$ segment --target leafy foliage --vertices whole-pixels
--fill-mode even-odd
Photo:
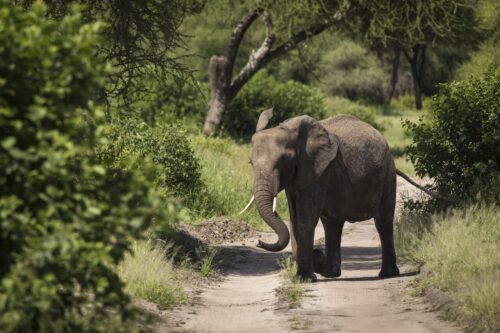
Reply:
[[[359,6],[356,7],[358,21],[350,22],[355,27],[362,27],[368,40],[372,42],[380,42],[384,44],[396,43],[402,47],[412,47],[417,44],[431,43],[438,40],[445,41],[452,41],[460,38],[467,39],[472,39],[477,28],[476,1],[472,0],[461,0],[457,1],[441,0],[431,1],[421,0],[410,2],[394,0],[373,1],[359,1]],[[364,20],[365,24],[359,24]]]
[[[100,24],[81,24],[82,18],[78,12],[67,15],[59,23],[46,18],[46,8],[38,4],[26,13],[6,0],[0,0],[0,267],[0,326],[4,332],[48,332],[129,330],[122,324],[131,315],[128,296],[122,291],[122,284],[112,267],[120,261],[129,248],[131,237],[139,237],[154,217],[158,222],[174,219],[175,211],[172,205],[161,201],[146,178],[148,171],[138,174],[118,168],[107,168],[94,153],[96,145],[104,144],[103,112],[87,99],[104,86],[107,71],[105,62],[94,55],[99,41]]]
[[[106,42],[97,46],[97,50],[108,60],[112,61],[115,69],[112,73],[112,85],[106,89],[123,96],[131,90],[142,89],[140,80],[136,80],[146,74],[151,67],[155,68],[159,80],[165,73],[178,72],[182,67],[172,54],[172,50],[182,45],[181,36],[179,28],[187,14],[201,11],[205,1],[191,0],[180,0],[160,1],[156,0],[140,1],[134,0],[125,2],[118,0],[107,1],[91,0],[74,0],[70,1],[56,0],[46,0],[47,13],[50,17],[60,20],[66,16],[74,4],[81,4],[85,6],[82,11],[82,19],[86,22],[91,22],[97,19],[102,19],[106,23],[105,27],[101,30]],[[22,6],[27,9],[33,5],[34,0],[14,0],[13,2]]]
[[[190,75],[179,76],[163,75],[160,79],[156,79],[154,73],[150,72],[140,80],[143,89],[140,91],[134,91],[127,95],[126,103],[120,103],[124,100],[117,98],[110,100],[112,104],[111,111],[113,118],[125,119],[129,118],[133,118],[140,122],[144,122],[150,126],[154,126],[160,124],[177,122],[181,119],[186,120],[190,120],[198,124],[201,123],[208,107],[206,100],[209,95],[208,86],[206,83],[198,82],[194,81]]]
[[[319,77],[320,85],[323,91],[330,95],[346,97],[353,100],[358,100],[375,104],[383,104],[385,98],[384,94],[387,77],[386,73],[377,65],[375,57],[369,54],[367,50],[360,45],[352,41],[344,40],[335,48],[326,53],[322,56],[321,67],[321,71]]]
[[[327,97],[326,102],[327,111],[326,116],[333,116],[342,114],[346,114],[354,116],[363,121],[368,123],[378,130],[382,132],[385,128],[382,122],[378,118],[378,113],[375,107],[371,106],[367,106],[357,103],[345,98],[339,97]]]
[[[405,125],[413,136],[414,142],[408,149],[408,155],[414,164],[417,174],[421,176],[426,175],[435,178],[437,189],[453,197],[462,199],[473,198],[478,192],[494,201],[498,201],[499,197],[498,187],[500,183],[500,156],[497,151],[500,144],[500,79],[500,69],[491,69],[483,79],[473,78],[463,81],[442,85],[440,92],[433,100],[431,112],[428,119],[422,118],[417,124],[406,121]]]
[[[274,126],[283,121],[292,117],[306,114],[317,119],[322,119],[326,112],[323,100],[323,96],[318,89],[298,83],[294,81],[287,81],[283,83],[279,83],[265,71],[261,71],[244,87],[237,97],[233,100],[224,116],[224,128],[231,135],[235,137],[247,139],[255,132],[256,125],[260,112],[270,107],[274,108],[274,114],[269,126]]]

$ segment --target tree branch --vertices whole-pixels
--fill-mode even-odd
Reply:
[[[252,24],[260,15],[260,10],[251,10],[246,14],[236,26],[233,30],[231,38],[228,45],[226,53],[227,65],[225,69],[225,74],[227,81],[228,86],[232,76],[232,74],[235,60],[242,40],[247,30]]]
[[[266,36],[263,41],[260,47],[255,51],[253,49],[246,64],[241,70],[236,78],[231,84],[228,91],[229,95],[229,99],[231,99],[236,95],[246,82],[248,82],[253,75],[262,67],[261,63],[263,60],[270,52],[275,40],[275,37],[272,32],[273,28],[272,21],[268,13],[264,12],[262,16],[263,16],[263,20],[266,30]]]
[[[269,17],[264,17],[264,22],[266,25],[266,37],[258,50],[252,52],[247,63],[239,73],[235,80],[231,83],[229,91],[231,98],[235,96],[239,91],[251,78],[259,70],[272,61],[284,55],[288,52],[293,49],[301,42],[324,31],[333,24],[333,22],[329,22],[316,26],[311,29],[301,31],[295,34],[282,44],[272,50],[271,49],[275,40],[274,36],[272,34],[272,25]]]

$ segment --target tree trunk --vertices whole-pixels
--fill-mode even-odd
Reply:
[[[230,102],[238,93],[245,84],[262,68],[272,61],[284,55],[289,51],[293,49],[301,42],[311,37],[320,33],[333,24],[333,21],[325,22],[306,30],[303,30],[293,35],[287,40],[273,49],[274,43],[276,39],[272,32],[272,24],[271,19],[267,13],[259,10],[252,10],[246,14],[233,30],[225,56],[212,56],[209,65],[209,75],[211,91],[211,98],[209,110],[205,120],[203,132],[207,136],[213,135],[218,129],[221,123],[223,113]],[[258,17],[262,17],[266,30],[266,35],[261,45],[257,50],[253,50],[247,62],[237,75],[233,80],[233,68],[240,44],[248,28]],[[336,20],[341,18],[341,14],[333,16]]]
[[[413,81],[414,88],[415,106],[417,110],[422,110],[422,102],[421,83],[424,71],[425,59],[426,45],[420,45],[418,44],[412,47],[412,56],[405,50],[404,52],[406,57],[410,64]]]
[[[205,120],[203,132],[207,136],[213,135],[221,123],[223,113],[226,107],[227,103],[229,103],[227,93],[228,89],[227,84],[226,71],[227,61],[225,57],[221,56],[212,56],[209,65],[209,76],[211,95],[210,107],[207,116]]]
[[[401,49],[400,47],[394,47],[394,57],[392,61],[391,76],[390,85],[390,89],[385,102],[384,108],[387,109],[394,95],[397,83],[398,83],[398,75],[400,63],[400,59]]]

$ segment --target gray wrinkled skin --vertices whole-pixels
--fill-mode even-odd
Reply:
[[[298,265],[298,275],[304,279],[316,280],[315,272],[327,277],[338,277],[341,273],[340,239],[345,221],[356,222],[374,218],[382,246],[382,265],[379,277],[399,276],[393,241],[393,222],[396,194],[396,171],[394,161],[386,141],[380,133],[371,126],[354,117],[342,115],[318,121],[308,116],[301,116],[289,119],[275,128],[265,129],[271,109],[268,114],[264,114],[259,122],[259,130],[252,138],[251,162],[254,170],[254,191],[255,202],[261,216],[278,235],[278,241],[273,244],[259,242],[259,246],[270,251],[279,251],[285,248],[291,238],[293,256]],[[282,189],[286,192],[291,220],[291,228],[290,232],[279,216],[272,211],[272,200]],[[314,231],[320,217],[325,230],[325,254],[319,250],[313,250]]]

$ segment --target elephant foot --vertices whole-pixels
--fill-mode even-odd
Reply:
[[[329,269],[325,269],[323,272],[319,273],[324,277],[331,278],[335,278],[341,276],[341,269],[339,268],[333,268]]]
[[[298,271],[297,276],[301,282],[317,282],[317,275],[312,272],[302,272],[304,273],[299,272]]]
[[[382,267],[381,271],[379,273],[379,277],[382,278],[388,278],[398,276],[400,275],[400,272],[396,264],[393,265],[385,267]]]

